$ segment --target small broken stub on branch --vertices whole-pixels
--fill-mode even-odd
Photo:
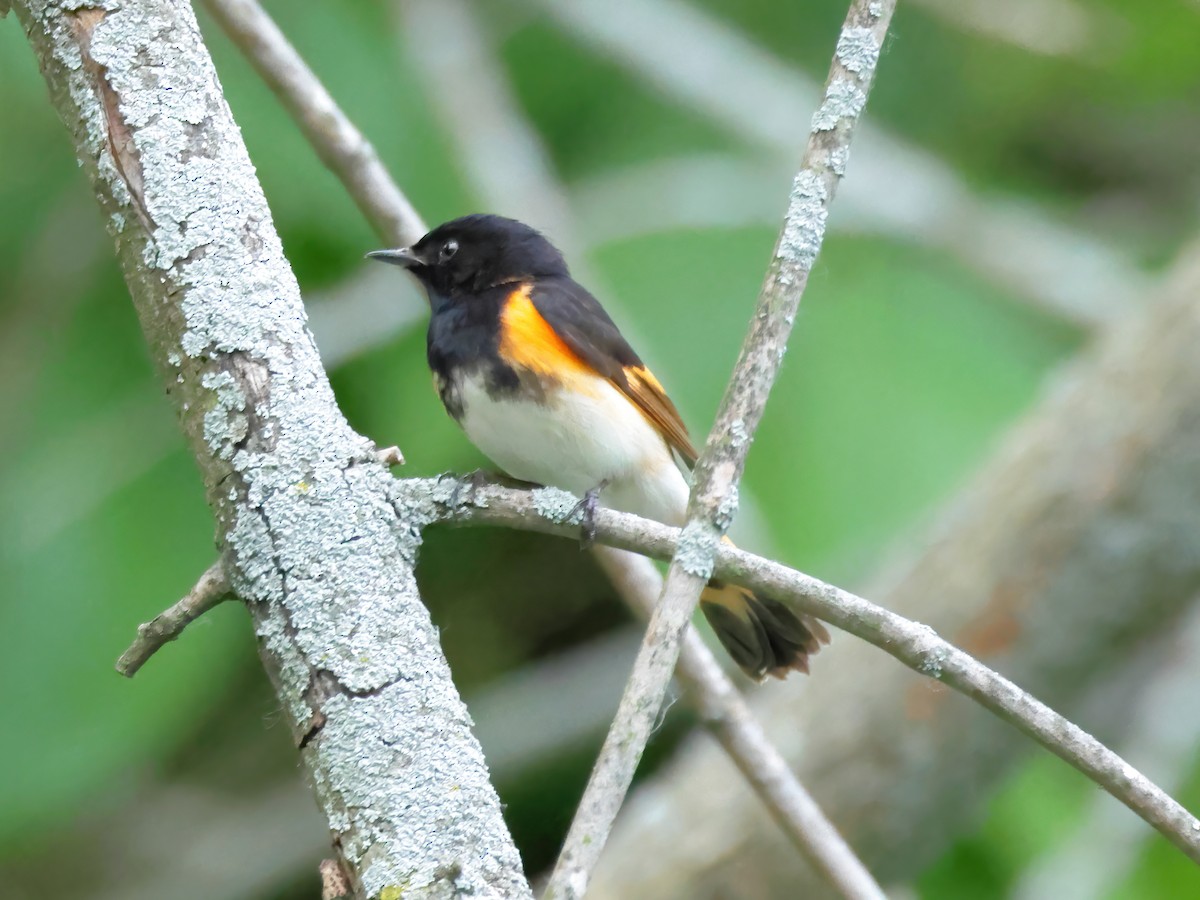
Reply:
[[[319,866],[319,871],[322,885],[321,900],[342,900],[353,896],[351,884],[339,861],[335,859],[324,859]]]

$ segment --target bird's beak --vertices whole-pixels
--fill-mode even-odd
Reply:
[[[412,248],[407,247],[396,249],[389,249],[373,251],[366,254],[367,258],[410,269],[427,264],[424,259],[419,256]]]

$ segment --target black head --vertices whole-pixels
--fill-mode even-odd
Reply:
[[[536,230],[518,221],[494,215],[474,214],[450,221],[437,227],[409,248],[376,251],[366,255],[371,258],[405,267],[423,283],[433,303],[482,292],[497,285],[516,282],[531,278],[569,275],[566,263],[556,248]]]

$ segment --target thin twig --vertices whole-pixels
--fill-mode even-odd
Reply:
[[[887,897],[867,869],[795,775],[777,748],[771,743],[746,702],[694,628],[686,628],[676,674],[691,704],[792,842],[819,873],[842,897],[881,900]],[[650,618],[661,590],[662,577],[649,559],[601,545],[594,554],[622,597],[644,618]]]
[[[553,900],[582,897],[628,790],[659,711],[680,650],[682,636],[701,592],[711,576],[714,553],[736,510],[737,487],[749,447],[780,365],[798,306],[822,241],[830,200],[845,168],[851,136],[866,101],[895,0],[853,0],[838,40],[822,104],[815,115],[801,168],[795,180],[789,208],[748,333],[713,428],[695,468],[687,519],[678,550],[669,568],[661,599],[650,622],[630,679],[544,894]]]
[[[1097,783],[1160,832],[1190,858],[1200,863],[1200,821],[1133,767],[1086,732],[926,626],[907,619],[855,595],[783,565],[721,542],[714,550],[713,575],[767,594],[873,644],[916,672],[950,686],[1014,726]],[[457,525],[497,525],[578,538],[577,497],[552,489],[518,490],[489,485],[477,487],[469,505],[460,504],[467,492],[446,479],[405,479],[396,483],[396,502],[403,511],[429,523],[442,522]],[[596,541],[663,560],[670,559],[687,539],[686,531],[604,508],[595,511]]]
[[[348,118],[270,17],[255,0],[205,0],[204,4],[230,38],[239,47],[295,120],[321,159],[343,184],[365,217],[388,242],[396,246],[415,243],[427,230],[421,218],[380,161],[373,147]]]
[[[173,605],[150,621],[139,626],[137,638],[118,660],[115,667],[118,672],[127,677],[132,677],[152,655],[168,642],[175,640],[187,625],[232,595],[222,560],[217,560],[203,573],[189,592]]]

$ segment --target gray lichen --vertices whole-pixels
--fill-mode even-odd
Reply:
[[[718,503],[712,518],[713,523],[723,532],[730,528],[736,516],[739,504],[739,491],[737,485],[733,484],[728,487]]]
[[[231,460],[239,447],[248,437],[249,422],[245,414],[246,399],[235,379],[227,372],[205,372],[200,383],[215,395],[215,405],[204,416],[204,438],[212,452],[221,459]]]
[[[531,493],[531,498],[535,511],[540,515],[550,521],[560,524],[578,524],[581,520],[581,511],[579,507],[579,499],[568,492],[552,487],[535,488]]]
[[[849,146],[838,146],[830,153],[829,160],[829,167],[837,176],[841,177],[845,175],[847,170],[849,155]]]
[[[731,444],[735,448],[741,448],[747,444],[749,440],[749,435],[744,420],[740,417],[733,420],[729,430]]]
[[[719,534],[713,526],[703,521],[690,521],[682,530],[679,537],[674,558],[684,571],[694,576],[707,579],[712,577],[716,549],[719,539]]]
[[[836,49],[837,58],[844,68],[857,74],[872,71],[877,63],[880,51],[879,43],[870,29],[864,28],[847,28],[840,34]]]
[[[822,104],[814,115],[811,124],[812,130],[817,132],[833,130],[842,119],[856,118],[865,106],[867,98],[865,93],[851,81],[838,78],[828,86]]]
[[[925,654],[922,658],[920,669],[925,674],[935,679],[940,679],[943,674],[943,668],[947,658],[945,651],[941,649],[934,649]]]
[[[789,201],[786,223],[780,238],[777,256],[784,265],[781,276],[786,282],[792,269],[810,270],[814,263],[823,239],[828,215],[827,206],[828,194],[824,183],[819,175],[808,169],[802,169],[795,178]]]
[[[924,674],[935,679],[941,679],[944,673],[944,667],[948,659],[951,648],[932,627],[919,623],[915,623],[920,629],[921,634],[919,640],[921,646],[916,649],[920,660],[918,669]]]

